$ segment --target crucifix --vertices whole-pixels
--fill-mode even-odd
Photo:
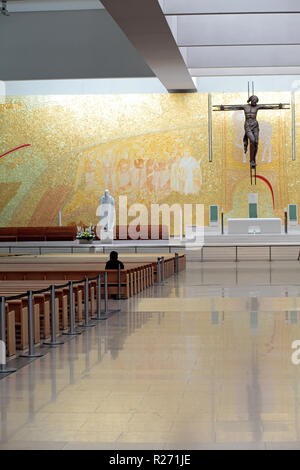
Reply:
[[[257,112],[260,110],[266,110],[289,109],[289,103],[269,104],[258,104],[259,98],[254,94],[247,99],[247,104],[241,105],[214,105],[214,111],[230,111],[243,110],[245,115],[245,122],[244,126],[245,132],[243,140],[245,154],[247,153],[249,141],[250,141],[250,171],[251,185],[253,176],[256,184],[256,157],[258,149],[259,137],[259,125],[257,119]]]

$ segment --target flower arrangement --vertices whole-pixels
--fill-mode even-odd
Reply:
[[[81,227],[78,227],[77,237],[75,237],[79,240],[93,240],[95,236],[95,235],[94,231],[90,228],[86,230],[82,230]]]

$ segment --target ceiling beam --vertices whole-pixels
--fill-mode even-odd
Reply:
[[[196,88],[184,62],[177,45],[159,4],[157,0],[100,0],[103,5],[122,30],[129,40],[141,55],[145,61],[169,92],[195,92]]]

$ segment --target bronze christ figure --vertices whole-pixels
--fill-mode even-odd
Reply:
[[[245,115],[245,125],[244,123],[245,134],[243,139],[244,149],[244,153],[247,153],[249,141],[250,141],[250,165],[251,183],[252,181],[252,171],[253,169],[256,176],[256,157],[258,149],[259,139],[259,125],[257,119],[257,114],[259,110],[288,109],[289,109],[289,104],[285,103],[273,104],[258,104],[259,99],[256,95],[252,95],[248,100],[246,105],[218,105],[212,106],[215,108],[214,111],[230,111],[243,110]]]

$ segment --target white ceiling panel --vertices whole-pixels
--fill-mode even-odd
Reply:
[[[226,76],[253,76],[284,75],[300,75],[300,66],[298,67],[246,67],[224,68],[220,67],[216,68],[189,68],[190,76],[197,77],[203,77]]]
[[[180,46],[217,45],[262,44],[300,44],[300,14],[272,15],[273,14],[259,15],[236,15],[179,16],[177,22],[173,21],[176,25],[176,30],[177,44]]]
[[[173,14],[177,15],[184,14],[217,14],[221,13],[225,14],[230,13],[239,13],[272,12],[276,13],[281,12],[300,12],[300,4],[299,0],[253,0],[249,1],[241,0],[212,0],[208,1],[204,0],[163,0],[161,2],[164,13],[168,15]]]
[[[300,45],[286,46],[282,46],[233,46],[215,47],[217,46],[183,48],[182,54],[185,59],[188,68],[216,68],[220,67],[224,68],[233,67],[299,67]]]
[[[191,76],[217,75],[251,74],[253,68],[253,75],[267,72],[273,74],[275,70],[279,74],[298,74],[300,65],[300,0],[252,0],[248,2],[240,0],[168,0],[159,0],[177,45],[190,72]]]

